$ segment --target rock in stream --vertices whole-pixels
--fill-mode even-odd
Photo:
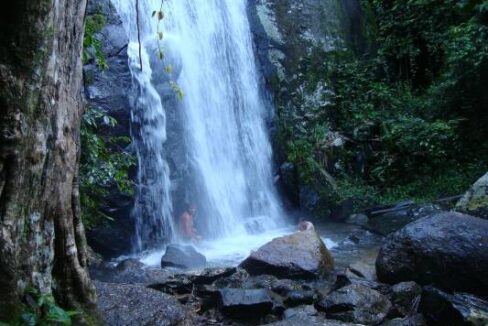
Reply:
[[[306,230],[289,235],[277,238],[266,244],[255,251],[245,260],[239,265],[252,275],[267,274],[287,278],[313,278],[325,275],[333,269],[333,259],[325,245],[317,234],[315,230]]]

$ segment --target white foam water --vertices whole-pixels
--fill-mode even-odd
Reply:
[[[223,237],[212,241],[203,241],[194,247],[207,258],[208,266],[213,267],[223,267],[236,266],[246,258],[247,258],[252,251],[257,249],[266,243],[274,239],[294,232],[294,228],[281,228],[257,234],[243,234],[240,236]],[[149,266],[156,267],[160,266],[161,258],[165,251],[164,249],[151,252],[139,257],[140,261]],[[328,238],[321,237],[328,249],[336,248],[337,243]]]
[[[165,4],[165,31],[168,36],[167,51],[182,66],[178,81],[185,94],[181,109],[189,155],[193,163],[197,192],[192,200],[196,202],[204,222],[199,225],[206,239],[233,236],[243,239],[244,235],[275,228],[283,225],[284,215],[273,183],[272,152],[266,122],[271,119],[272,107],[264,98],[256,65],[250,28],[246,10],[247,0],[167,0]]]

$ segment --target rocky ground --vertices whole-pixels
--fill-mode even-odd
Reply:
[[[108,325],[352,325],[488,325],[488,319],[488,220],[458,213],[430,211],[423,216],[385,237],[375,266],[358,258],[346,267],[340,262],[334,263],[333,255],[341,255],[335,250],[329,251],[314,231],[299,232],[273,240],[253,253],[237,267],[221,268],[197,268],[205,263],[197,252],[174,246],[170,255],[162,259],[163,264],[174,263],[181,255],[180,267],[148,268],[136,260],[130,259],[121,262],[116,266],[101,262],[93,263],[92,276],[96,279],[100,307]],[[189,263],[193,269],[183,269]]]

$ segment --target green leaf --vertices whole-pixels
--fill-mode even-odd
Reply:
[[[71,325],[71,319],[67,312],[61,308],[55,305],[50,307],[47,316],[47,320],[60,323],[64,325]]]
[[[36,315],[32,313],[28,312],[21,314],[21,321],[27,326],[36,326],[38,322],[38,319]]]

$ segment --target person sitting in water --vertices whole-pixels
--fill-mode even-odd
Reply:
[[[196,207],[192,204],[187,204],[185,211],[181,215],[179,219],[179,227],[180,233],[185,240],[189,240],[195,242],[199,242],[202,238],[197,232],[194,226],[194,219],[196,215]]]
[[[297,226],[298,230],[301,231],[314,230],[314,227],[312,222],[308,221],[304,218],[303,217],[299,219],[299,222]]]

